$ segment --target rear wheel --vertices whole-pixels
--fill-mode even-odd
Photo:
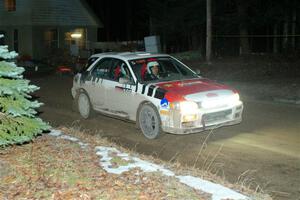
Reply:
[[[160,135],[161,131],[161,123],[159,115],[156,109],[153,105],[149,104],[145,104],[140,108],[138,117],[139,123],[139,127],[140,127],[142,132],[146,138],[150,139],[154,139],[158,137]]]
[[[93,112],[89,97],[88,96],[85,92],[80,92],[77,98],[77,102],[78,110],[81,116],[85,119],[87,119],[91,117],[93,113]]]

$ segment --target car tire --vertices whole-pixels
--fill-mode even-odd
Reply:
[[[81,91],[76,98],[77,102],[77,108],[80,114],[84,119],[88,119],[92,117],[94,113],[89,97],[86,92]]]
[[[162,132],[161,127],[161,122],[160,117],[158,113],[156,108],[151,104],[148,103],[141,106],[138,113],[138,124],[144,136],[149,139],[154,139],[158,138],[161,132]]]

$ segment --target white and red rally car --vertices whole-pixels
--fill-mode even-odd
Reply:
[[[80,114],[84,118],[90,118],[92,111],[98,111],[103,113],[120,117],[135,121],[147,138],[152,139],[156,138],[162,131],[177,134],[185,134],[192,133],[227,125],[232,125],[241,122],[242,118],[243,104],[240,100],[237,91],[229,87],[201,77],[181,62],[169,55],[163,54],[153,54],[142,52],[131,53],[110,53],[96,54],[90,57],[86,66],[83,70],[74,77],[72,92],[75,101]]]

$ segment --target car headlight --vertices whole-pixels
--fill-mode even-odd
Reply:
[[[196,121],[198,118],[198,104],[192,101],[184,101],[180,102],[176,102],[170,103],[170,108],[175,110],[179,110],[181,114],[182,119],[181,117],[182,122],[189,122]]]
[[[173,109],[178,110],[182,113],[180,114],[193,114],[197,113],[198,109],[198,107],[197,103],[196,103],[192,101],[183,101],[181,102],[174,102],[170,104],[170,108]]]
[[[238,102],[239,102],[240,98],[239,94],[237,93],[236,93],[230,97],[229,100],[231,102],[235,102],[233,103]]]
[[[183,114],[193,114],[197,113],[198,109],[198,105],[194,102],[190,101],[182,101],[184,102],[180,102],[180,112]]]

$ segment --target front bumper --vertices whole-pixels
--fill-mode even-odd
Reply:
[[[207,110],[199,110],[197,120],[188,122],[183,122],[183,118],[180,113],[181,112],[175,111],[171,111],[168,116],[164,115],[161,115],[162,127],[163,131],[170,133],[177,134],[186,134],[195,133],[207,130],[218,128],[224,126],[232,125],[240,123],[242,120],[243,105],[241,101],[240,103],[234,106]]]
[[[212,125],[199,127],[185,128],[181,128],[167,127],[163,127],[163,130],[166,132],[174,134],[188,134],[202,132],[202,131],[214,129],[224,126],[234,125],[239,123],[243,120],[241,119],[237,119],[239,120],[235,120],[218,124],[216,125]]]

